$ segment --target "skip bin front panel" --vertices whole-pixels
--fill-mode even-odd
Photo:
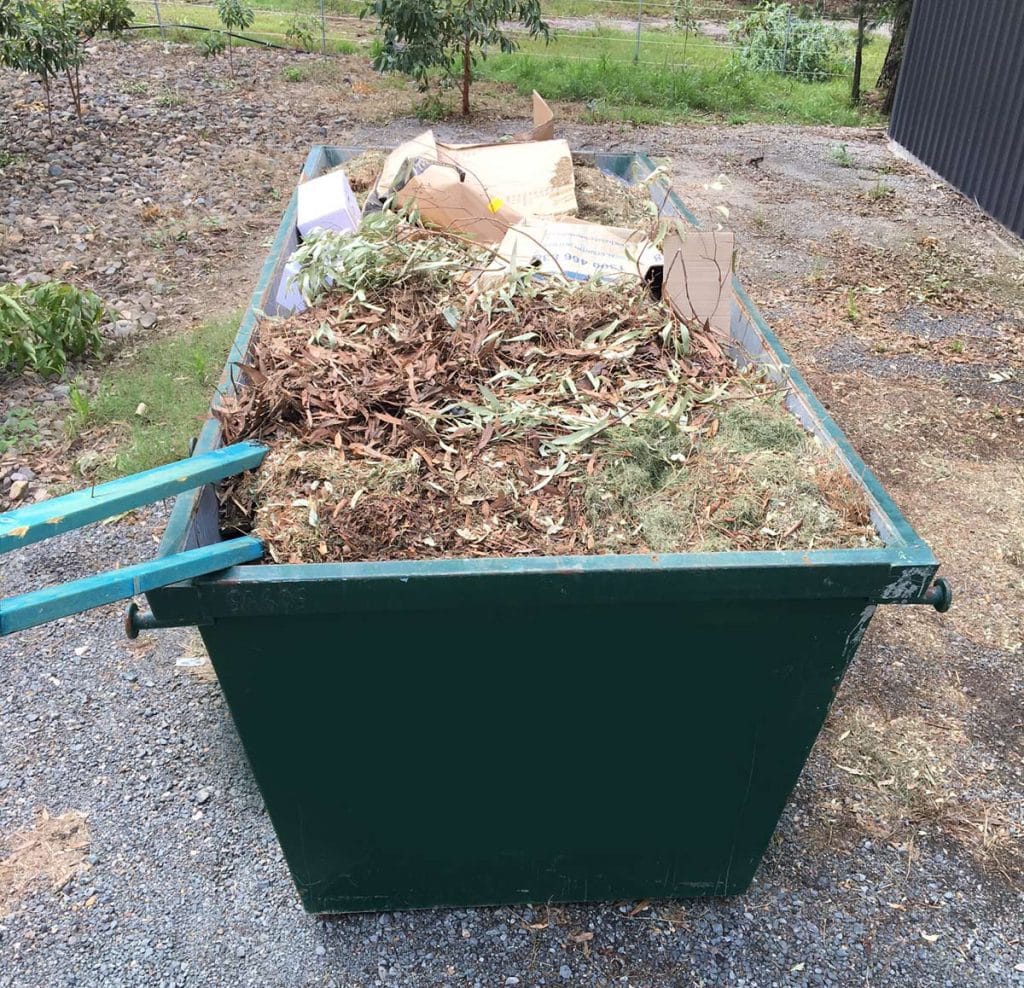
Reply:
[[[359,611],[299,618],[219,618],[201,630],[306,909],[314,912],[733,893],[746,889],[873,609],[866,600],[753,601],[739,608],[733,600],[575,607],[495,602],[463,610],[390,612]]]

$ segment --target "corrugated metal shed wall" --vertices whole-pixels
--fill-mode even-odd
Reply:
[[[890,128],[892,138],[1016,233],[1024,237],[1024,0],[915,0]]]

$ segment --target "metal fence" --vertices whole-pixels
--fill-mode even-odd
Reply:
[[[528,45],[526,53],[532,58],[574,61],[612,61],[659,67],[682,68],[700,63],[708,55],[735,50],[737,46],[729,37],[729,24],[744,15],[745,9],[711,2],[680,5],[678,0],[588,0],[587,7],[597,11],[568,15],[544,13],[554,32],[555,42],[549,47]],[[295,8],[255,7],[256,22],[245,34],[297,48],[294,24],[301,22],[308,49],[326,51],[341,43],[368,43],[375,21],[359,18],[360,0],[299,0]],[[137,22],[153,20],[164,33],[192,25],[217,27],[216,6],[212,0],[134,0]],[[820,74],[821,79],[850,78],[850,69],[842,68]],[[516,33],[518,25],[508,24],[509,31]],[[779,67],[785,76],[785,63]]]
[[[918,0],[913,9],[890,129],[891,137],[1018,235],[1024,236],[1024,100],[1024,4],[1019,0],[988,0],[984,3],[963,4],[960,0]]]

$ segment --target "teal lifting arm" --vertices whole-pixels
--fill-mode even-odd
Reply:
[[[256,538],[242,537],[186,551],[84,578],[57,586],[44,588],[0,601],[0,636],[8,634],[186,579],[225,569],[231,566],[261,558],[263,551],[262,543]]]
[[[102,484],[91,488],[23,507],[0,515],[0,554],[85,525],[90,523],[227,477],[258,466],[266,453],[266,447],[252,442],[243,442]]]
[[[205,484],[211,483],[258,466],[267,452],[264,446],[248,441],[201,454],[84,490],[0,514],[0,554]],[[28,592],[0,602],[0,636],[175,583],[258,559],[263,555],[263,545],[257,538],[243,537],[196,548],[54,586]]]

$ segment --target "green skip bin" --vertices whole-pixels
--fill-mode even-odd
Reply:
[[[149,610],[129,614],[129,630],[195,624],[202,634],[304,906],[316,913],[509,903],[729,895],[748,888],[844,674],[879,604],[950,604],[934,558],[818,402],[738,283],[731,315],[733,357],[757,364],[788,391],[788,408],[834,455],[867,497],[880,545],[853,549],[241,565],[148,591]],[[296,243],[293,196],[236,340],[218,395],[232,390],[260,318],[273,314],[282,271]],[[171,555],[220,541],[216,495],[208,485],[179,496],[160,552]],[[645,155],[598,155],[591,162],[608,174],[634,184],[655,170]],[[314,177],[354,156],[355,149],[315,147],[305,163],[304,176]],[[664,212],[694,221],[683,205],[656,177],[650,192]],[[198,439],[197,456],[221,446],[220,425],[211,417]]]

